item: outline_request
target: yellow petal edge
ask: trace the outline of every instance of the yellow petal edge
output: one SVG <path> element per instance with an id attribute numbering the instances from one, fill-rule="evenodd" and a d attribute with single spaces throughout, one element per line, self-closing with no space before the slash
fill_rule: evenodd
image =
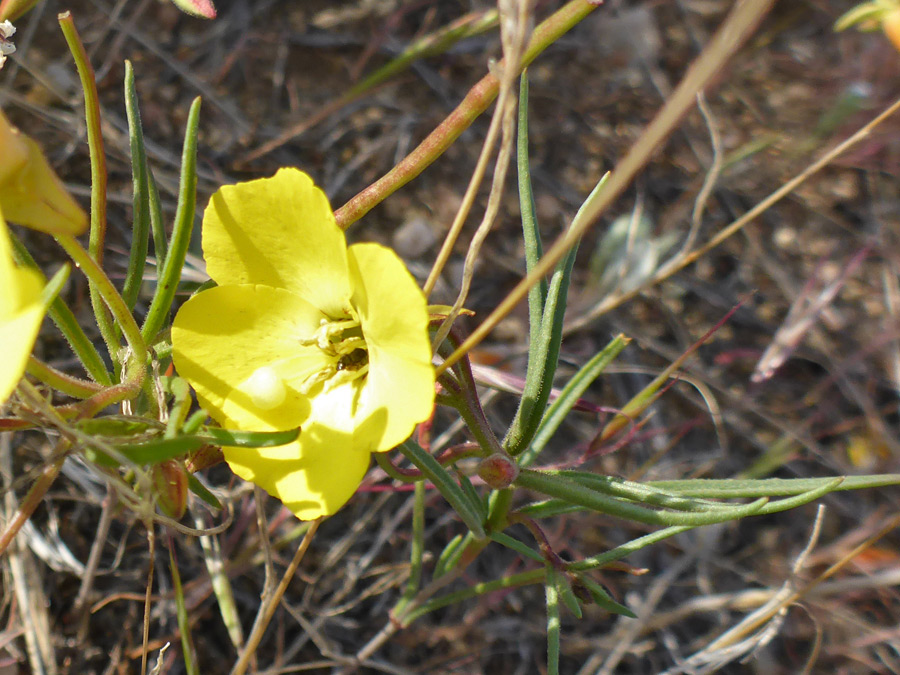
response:
<path id="1" fill-rule="evenodd" d="M 41 299 L 42 279 L 34 270 L 16 267 L 12 257 L 9 236 L 2 211 L 0 211 L 0 351 L 3 355 L 3 361 L 0 367 L 0 406 L 8 400 L 23 375 L 46 309 Z"/>

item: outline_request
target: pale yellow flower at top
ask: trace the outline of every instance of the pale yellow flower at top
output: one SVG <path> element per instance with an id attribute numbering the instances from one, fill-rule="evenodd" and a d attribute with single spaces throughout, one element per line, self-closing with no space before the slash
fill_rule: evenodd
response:
<path id="1" fill-rule="evenodd" d="M 172 329 L 173 358 L 178 373 L 192 384 L 202 407 L 225 428 L 271 432 L 301 426 L 300 439 L 288 445 L 266 449 L 224 448 L 224 457 L 234 472 L 279 498 L 299 519 L 311 519 L 334 513 L 352 496 L 370 465 L 370 453 L 390 450 L 407 438 L 433 411 L 435 377 L 427 331 L 428 318 L 424 294 L 392 250 L 370 243 L 348 246 L 324 194 L 301 170 L 281 168 L 274 177 L 223 187 L 213 195 L 203 217 L 203 247 L 208 273 L 218 286 L 195 295 L 177 312 Z"/>
<path id="2" fill-rule="evenodd" d="M 34 270 L 17 267 L 13 259 L 9 234 L 0 209 L 0 353 L 3 357 L 0 367 L 0 406 L 7 401 L 23 375 L 28 358 L 31 353 L 46 307 L 41 297 L 43 282 L 40 275 Z"/>
<path id="3" fill-rule="evenodd" d="M 84 231 L 88 222 L 86 214 L 68 192 L 47 161 L 37 143 L 12 126 L 0 110 L 0 206 L 6 218 L 11 222 L 53 234 L 77 235 Z"/>

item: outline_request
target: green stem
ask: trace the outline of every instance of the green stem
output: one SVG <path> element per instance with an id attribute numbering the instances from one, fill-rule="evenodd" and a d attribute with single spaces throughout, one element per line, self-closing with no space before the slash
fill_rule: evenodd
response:
<path id="1" fill-rule="evenodd" d="M 63 12 L 57 19 L 76 64 L 85 100 L 85 111 L 91 166 L 91 213 L 89 251 L 98 267 L 102 268 L 106 229 L 107 191 L 107 170 L 101 130 L 101 120 L 98 94 L 94 72 L 83 44 L 69 12 Z M 112 362 L 119 367 L 118 341 L 113 322 L 102 300 L 102 294 L 95 284 L 95 279 L 89 277 L 90 298 L 99 330 L 107 346 Z"/>
<path id="2" fill-rule="evenodd" d="M 487 74 L 473 87 L 455 110 L 417 147 L 383 177 L 363 190 L 335 212 L 336 221 L 341 228 L 345 229 L 398 189 L 415 178 L 444 152 L 493 102 L 499 91 L 499 81 L 493 74 Z M 536 27 L 519 67 L 519 73 L 548 47 L 600 5 L 585 0 L 572 0 Z"/>
<path id="3" fill-rule="evenodd" d="M 26 372 L 56 390 L 74 398 L 86 399 L 102 390 L 103 386 L 91 381 L 85 380 L 68 375 L 31 356 L 30 355 L 26 368 Z"/>
<path id="4" fill-rule="evenodd" d="M 140 393 L 146 372 L 146 368 L 143 362 L 133 358 L 128 363 L 122 382 L 104 389 L 76 406 L 75 419 L 87 419 L 92 418 L 105 408 L 123 401 L 132 399 Z"/>
<path id="5" fill-rule="evenodd" d="M 420 588 L 423 571 L 424 554 L 425 496 L 426 492 L 424 482 L 420 482 L 415 485 L 414 497 L 410 563 L 410 571 L 405 590 L 393 610 L 393 614 L 401 613 L 406 606 L 411 602 Z"/>
<path id="6" fill-rule="evenodd" d="M 88 278 L 92 287 L 96 289 L 99 295 L 106 304 L 118 323 L 132 352 L 131 360 L 140 365 L 142 370 L 148 359 L 148 351 L 138 326 L 133 316 L 121 296 L 100 266 L 90 254 L 86 252 L 74 237 L 60 235 L 55 238 L 70 257 Z M 115 362 L 118 362 L 118 353 L 111 354 Z"/>
<path id="7" fill-rule="evenodd" d="M 425 480 L 425 476 L 420 471 L 416 470 L 409 471 L 400 469 L 393 464 L 386 453 L 377 452 L 373 454 L 378 465 L 390 478 L 405 483 L 421 483 Z"/>

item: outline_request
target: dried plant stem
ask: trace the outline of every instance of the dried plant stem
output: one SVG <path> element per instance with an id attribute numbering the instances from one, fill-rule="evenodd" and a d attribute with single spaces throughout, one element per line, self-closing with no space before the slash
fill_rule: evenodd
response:
<path id="1" fill-rule="evenodd" d="M 146 675 L 147 660 L 149 649 L 149 635 L 152 593 L 152 589 L 155 563 L 155 546 L 156 542 L 155 529 L 155 523 L 151 520 L 146 521 L 149 554 L 148 555 L 148 564 L 147 579 L 145 591 L 141 657 L 141 667 L 139 672 L 143 675 Z"/>
<path id="2" fill-rule="evenodd" d="M 532 270 L 469 337 L 437 370 L 439 375 L 485 338 L 502 319 L 506 317 L 525 296 L 533 285 L 546 276 L 561 258 L 571 249 L 584 233 L 626 188 L 694 104 L 696 97 L 722 68 L 727 60 L 750 34 L 772 3 L 772 0 L 755 2 L 741 2 L 736 5 L 711 41 L 690 67 L 684 77 L 663 107 L 613 172 L 604 186 L 590 203 L 584 205 L 565 233 L 551 247 Z"/>
<path id="3" fill-rule="evenodd" d="M 322 519 L 318 519 L 312 522 L 286 571 L 277 587 L 271 595 L 263 598 L 263 603 L 249 637 L 237 662 L 231 671 L 231 675 L 242 675 L 246 670 L 251 658 L 255 653 L 263 635 L 277 607 L 306 552 L 309 547 Z"/>
<path id="4" fill-rule="evenodd" d="M 424 141 L 382 178 L 366 188 L 334 213 L 339 226 L 344 229 L 361 218 L 378 204 L 401 187 L 415 178 L 444 152 L 496 98 L 499 92 L 500 82 L 493 74 L 487 74 L 471 89 L 460 104 Z M 583 0 L 572 0 L 536 27 L 516 73 L 520 72 L 549 46 L 597 8 L 598 4 Z"/>
<path id="5" fill-rule="evenodd" d="M 851 550 L 814 579 L 786 595 L 777 594 L 762 608 L 748 617 L 733 629 L 726 632 L 707 646 L 704 651 L 712 651 L 723 648 L 734 641 L 740 635 L 746 635 L 758 629 L 768 621 L 783 607 L 787 607 L 803 598 L 812 591 L 820 584 L 833 576 L 855 558 L 883 537 L 896 529 L 900 523 L 900 514 L 887 521 L 881 529 Z"/>
<path id="6" fill-rule="evenodd" d="M 504 51 L 503 68 L 500 76 L 498 101 L 490 126 L 474 171 L 459 209 L 424 286 L 425 296 L 430 295 L 450 255 L 469 213 L 487 168 L 487 164 L 497 141 L 498 134 L 502 132 L 502 140 L 494 172 L 490 195 L 485 213 L 467 252 L 462 280 L 457 298 L 448 315 L 438 330 L 433 345 L 434 352 L 446 337 L 466 299 L 481 246 L 493 223 L 498 210 L 511 154 L 515 104 L 511 94 L 518 71 L 513 64 L 520 63 L 530 32 L 530 3 L 524 2 L 510 4 L 501 2 L 501 32 Z"/>
<path id="7" fill-rule="evenodd" d="M 875 128 L 900 109 L 899 98 L 880 114 L 844 141 L 826 153 L 796 176 L 773 192 L 746 213 L 727 226 L 702 246 L 671 261 L 662 267 L 654 276 L 638 289 L 610 296 L 583 316 L 567 325 L 564 332 L 570 333 L 583 327 L 600 316 L 639 294 L 647 288 L 664 280 L 691 264 L 735 234 L 752 221 L 850 148 L 868 137 Z"/>
<path id="8" fill-rule="evenodd" d="M 117 492 L 112 483 L 107 483 L 107 494 L 102 503 L 102 508 L 94 539 L 72 612 L 78 624 L 77 638 L 79 643 L 84 643 L 88 636 L 89 620 L 89 599 L 104 548 L 107 543 L 107 538 L 117 503 Z"/>
<path id="9" fill-rule="evenodd" d="M 56 458 L 52 462 L 45 466 L 25 496 L 19 504 L 11 518 L 7 521 L 3 530 L 0 534 L 0 556 L 4 553 L 13 539 L 41 502 L 58 475 L 65 460 L 65 455 L 70 443 L 64 439 L 57 447 L 55 454 Z"/>
<path id="10" fill-rule="evenodd" d="M 455 568 L 451 571 L 435 580 L 420 591 L 411 601 L 404 603 L 402 612 L 397 615 L 392 616 L 390 621 L 357 652 L 354 659 L 358 663 L 362 663 L 369 659 L 372 655 L 396 633 L 405 626 L 403 619 L 408 616 L 428 599 L 440 590 L 460 578 L 468 566 L 483 550 L 491 540 L 486 538 L 480 541 L 473 541 L 462 555 Z"/>

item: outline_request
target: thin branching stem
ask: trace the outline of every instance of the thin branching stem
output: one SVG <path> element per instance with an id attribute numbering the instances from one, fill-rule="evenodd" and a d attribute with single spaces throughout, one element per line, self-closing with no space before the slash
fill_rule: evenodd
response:
<path id="1" fill-rule="evenodd" d="M 455 141 L 490 105 L 499 94 L 500 80 L 492 74 L 488 74 L 473 87 L 455 110 L 411 153 L 380 179 L 366 188 L 335 212 L 336 223 L 344 230 L 361 218 L 379 203 L 416 177 L 447 150 Z M 553 43 L 570 30 L 600 5 L 586 0 L 572 0 L 536 27 L 518 69 L 518 73 Z"/>
<path id="2" fill-rule="evenodd" d="M 628 186 L 693 106 L 698 92 L 704 89 L 738 47 L 750 34 L 771 4 L 772 0 L 766 0 L 753 3 L 749 2 L 736 5 L 712 40 L 691 66 L 682 80 L 654 119 L 616 168 L 602 190 L 595 195 L 592 201 L 581 209 L 569 228 L 557 240 L 532 270 L 507 296 L 470 336 L 437 369 L 438 375 L 449 368 L 485 338 L 501 320 L 507 316 L 527 294 L 530 288 L 544 278 L 580 239 L 585 232 Z"/>
<path id="3" fill-rule="evenodd" d="M 231 675 L 242 675 L 246 670 L 277 607 L 297 569 L 311 543 L 322 519 L 317 519 L 312 522 L 286 571 L 277 587 L 269 598 L 264 598 L 264 603 L 260 610 L 259 619 L 255 624 L 237 662 L 231 671 Z"/>

